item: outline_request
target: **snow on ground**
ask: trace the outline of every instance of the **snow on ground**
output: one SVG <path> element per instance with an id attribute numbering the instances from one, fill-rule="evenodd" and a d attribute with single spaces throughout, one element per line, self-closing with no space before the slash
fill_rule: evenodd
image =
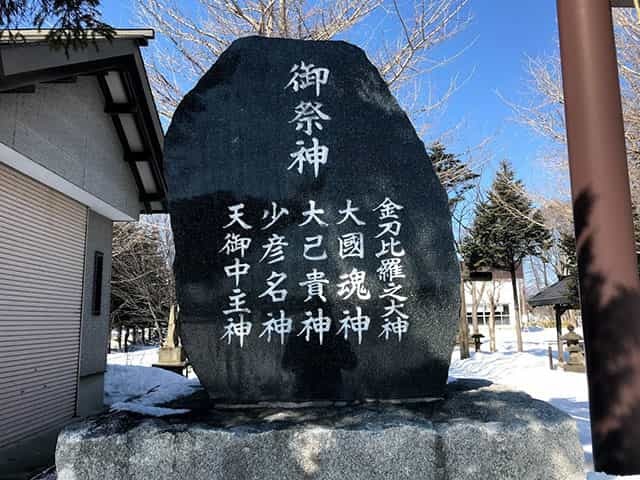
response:
<path id="1" fill-rule="evenodd" d="M 591 438 L 587 382 L 585 374 L 568 372 L 559 369 L 549 370 L 548 351 L 549 344 L 554 350 L 554 364 L 557 357 L 555 329 L 532 328 L 523 332 L 523 342 L 524 352 L 518 354 L 513 329 L 500 329 L 497 333 L 497 341 L 498 353 L 471 353 L 471 358 L 460 361 L 458 348 L 454 351 L 449 373 L 450 377 L 459 378 L 482 378 L 523 391 L 535 398 L 546 401 L 567 413 L 576 420 L 580 438 L 585 454 L 586 465 L 589 470 L 593 469 L 592 443 Z M 488 336 L 481 349 L 488 352 Z"/>
<path id="2" fill-rule="evenodd" d="M 138 347 L 134 350 L 129 352 L 117 352 L 108 354 L 107 361 L 108 364 L 145 366 L 150 366 L 158 361 L 158 347 L 152 346 L 146 346 L 144 347 Z"/>
<path id="3" fill-rule="evenodd" d="M 152 416 L 161 416 L 179 414 L 189 412 L 184 409 L 163 408 L 159 406 L 188 395 L 200 386 L 197 379 L 187 378 L 172 372 L 149 366 L 157 360 L 157 348 L 152 348 L 126 353 L 116 353 L 108 355 L 107 366 L 105 377 L 105 404 L 110 405 L 112 410 L 129 411 Z"/>

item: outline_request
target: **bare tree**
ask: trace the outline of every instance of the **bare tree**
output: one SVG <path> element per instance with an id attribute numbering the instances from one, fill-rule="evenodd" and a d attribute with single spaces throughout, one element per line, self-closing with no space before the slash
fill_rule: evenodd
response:
<path id="1" fill-rule="evenodd" d="M 162 227 L 154 223 L 114 223 L 112 247 L 111 318 L 112 328 L 126 328 L 128 337 L 129 328 L 139 329 L 154 328 L 159 342 L 162 340 L 162 331 L 170 307 L 175 301 L 175 293 L 174 278 L 169 261 L 170 257 L 169 243 L 162 240 L 164 234 Z M 125 349 L 128 343 L 125 337 Z"/>
<path id="2" fill-rule="evenodd" d="M 439 141 L 428 147 L 428 152 L 437 175 L 449 198 L 449 205 L 454 233 L 454 244 L 456 252 L 460 256 L 460 244 L 459 239 L 464 236 L 471 217 L 472 205 L 468 198 L 469 194 L 479 195 L 479 174 L 475 173 L 480 170 L 486 158 L 479 154 L 486 146 L 487 141 L 459 155 L 448 153 Z M 467 320 L 464 273 L 462 272 L 460 283 L 460 293 L 461 303 L 459 323 L 459 333 L 458 338 L 460 346 L 460 359 L 469 358 L 469 328 Z M 477 334 L 477 302 L 473 301 L 475 323 L 473 332 Z"/>
<path id="3" fill-rule="evenodd" d="M 473 217 L 474 200 L 476 203 L 481 196 L 481 192 L 477 178 L 471 180 L 473 187 L 468 193 L 472 193 L 472 199 L 467 199 L 466 197 L 464 201 L 451 202 L 451 198 L 457 190 L 447 191 L 450 199 L 450 204 L 452 224 L 454 236 L 454 244 L 456 253 L 459 258 L 461 257 L 461 241 L 467 234 L 468 229 Z M 461 302 L 458 339 L 460 346 L 460 358 L 465 359 L 470 357 L 469 352 L 469 341 L 470 335 L 467 315 L 466 296 L 465 287 L 469 282 L 464 281 L 468 269 L 461 262 L 460 294 Z M 441 181 L 446 190 L 454 176 L 449 176 L 444 170 L 438 173 L 445 176 Z M 474 329 L 474 333 L 477 333 L 477 302 L 473 301 L 472 310 L 476 309 L 476 314 L 472 314 L 472 318 L 476 318 Z M 480 163 L 472 163 L 479 167 Z"/>
<path id="4" fill-rule="evenodd" d="M 564 116 L 564 100 L 559 56 L 557 52 L 553 55 L 527 59 L 526 70 L 528 97 L 526 103 L 517 103 L 505 100 L 515 113 L 516 120 L 529 127 L 537 133 L 551 140 L 552 146 L 545 159 L 546 167 L 558 181 L 554 190 L 560 194 L 555 199 L 542 199 L 554 204 L 554 216 L 561 214 L 563 222 L 571 224 L 571 206 L 569 200 L 568 177 L 568 167 L 566 153 L 566 134 Z M 636 218 L 640 215 L 640 27 L 635 12 L 630 9 L 614 9 L 614 18 L 624 120 L 632 201 Z M 553 229 L 554 225 L 547 225 Z"/>
<path id="5" fill-rule="evenodd" d="M 478 282 L 481 284 L 479 289 L 476 281 L 470 281 L 465 283 L 468 290 L 471 294 L 471 299 L 472 303 L 471 307 L 472 321 L 472 328 L 473 334 L 478 334 L 479 332 L 478 311 L 478 307 L 482 304 L 485 287 L 485 282 Z"/>
<path id="6" fill-rule="evenodd" d="M 500 300 L 500 291 L 501 287 L 500 283 L 495 280 L 492 280 L 488 289 L 486 290 L 485 295 L 489 309 L 489 321 L 488 325 L 490 350 L 492 352 L 496 352 L 497 348 L 495 322 L 495 316 L 496 306 Z"/>
<path id="7" fill-rule="evenodd" d="M 212 65 L 233 40 L 250 35 L 293 38 L 309 40 L 331 40 L 338 36 L 349 39 L 349 34 L 374 12 L 394 20 L 400 37 L 388 41 L 381 32 L 369 32 L 375 39 L 375 46 L 363 45 L 393 91 L 402 92 L 403 106 L 412 112 L 415 120 L 443 104 L 464 80 L 454 76 L 442 94 L 434 96 L 426 79 L 429 73 L 455 59 L 457 55 L 439 59 L 433 54 L 434 48 L 456 35 L 466 27 L 471 19 L 467 6 L 470 0 L 415 0 L 408 2 L 389 0 L 196 0 L 190 2 L 179 2 L 175 0 L 138 0 L 138 10 L 144 22 L 155 28 L 160 35 L 159 41 L 155 42 L 150 60 L 150 79 L 162 115 L 169 120 L 183 95 Z M 357 35 L 366 39 L 368 35 Z M 465 46 L 457 54 L 464 52 Z"/>
<path id="8" fill-rule="evenodd" d="M 459 331 L 458 337 L 460 346 L 460 359 L 466 359 L 470 357 L 469 350 L 469 332 L 466 308 L 466 303 L 464 287 L 464 281 L 461 279 L 460 286 L 460 295 L 461 299 L 460 306 Z"/>

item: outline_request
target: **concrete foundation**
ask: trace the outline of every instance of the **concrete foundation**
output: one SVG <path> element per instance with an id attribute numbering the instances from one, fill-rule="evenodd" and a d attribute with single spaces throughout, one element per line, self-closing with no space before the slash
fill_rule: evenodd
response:
<path id="1" fill-rule="evenodd" d="M 92 479 L 184 479 L 239 480 L 324 479 L 328 480 L 449 479 L 524 479 L 568 480 L 584 478 L 583 454 L 574 421 L 564 413 L 523 393 L 510 391 L 496 386 L 469 389 L 469 384 L 459 384 L 452 387 L 447 399 L 436 403 L 399 406 L 363 405 L 338 408 L 272 409 L 200 412 L 183 417 L 152 419 L 125 413 L 104 416 L 67 427 L 59 436 L 56 458 L 59 480 Z"/>
<path id="2" fill-rule="evenodd" d="M 33 436 L 12 445 L 0 449 L 0 480 L 28 480 L 54 464 L 54 454 L 56 446 L 56 440 L 60 432 L 60 428 L 54 428 Z"/>
<path id="3" fill-rule="evenodd" d="M 97 374 L 80 377 L 78 388 L 78 399 L 76 415 L 82 418 L 100 413 L 105 410 L 104 399 L 104 373 L 97 373 Z"/>

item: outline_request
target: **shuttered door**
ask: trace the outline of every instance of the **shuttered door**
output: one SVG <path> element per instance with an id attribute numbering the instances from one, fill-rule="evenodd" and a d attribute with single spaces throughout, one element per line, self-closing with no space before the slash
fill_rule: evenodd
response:
<path id="1" fill-rule="evenodd" d="M 86 207 L 0 163 L 0 447 L 62 425 L 74 416 L 76 403 L 86 224 Z"/>

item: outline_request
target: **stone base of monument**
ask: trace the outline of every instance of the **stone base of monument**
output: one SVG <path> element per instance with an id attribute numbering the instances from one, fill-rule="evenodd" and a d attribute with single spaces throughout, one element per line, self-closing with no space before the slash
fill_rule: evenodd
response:
<path id="1" fill-rule="evenodd" d="M 571 480 L 584 478 L 583 453 L 574 421 L 564 413 L 525 394 L 494 386 L 482 387 L 476 382 L 462 381 L 451 384 L 446 400 L 426 404 L 396 405 L 364 405 L 336 408 L 273 409 L 194 412 L 188 416 L 153 419 L 125 413 L 106 415 L 69 426 L 59 436 L 56 457 L 58 479 L 185 479 L 230 480 L 259 479 L 264 480 L 325 479 L 329 480 L 426 479 L 519 479 Z"/>

